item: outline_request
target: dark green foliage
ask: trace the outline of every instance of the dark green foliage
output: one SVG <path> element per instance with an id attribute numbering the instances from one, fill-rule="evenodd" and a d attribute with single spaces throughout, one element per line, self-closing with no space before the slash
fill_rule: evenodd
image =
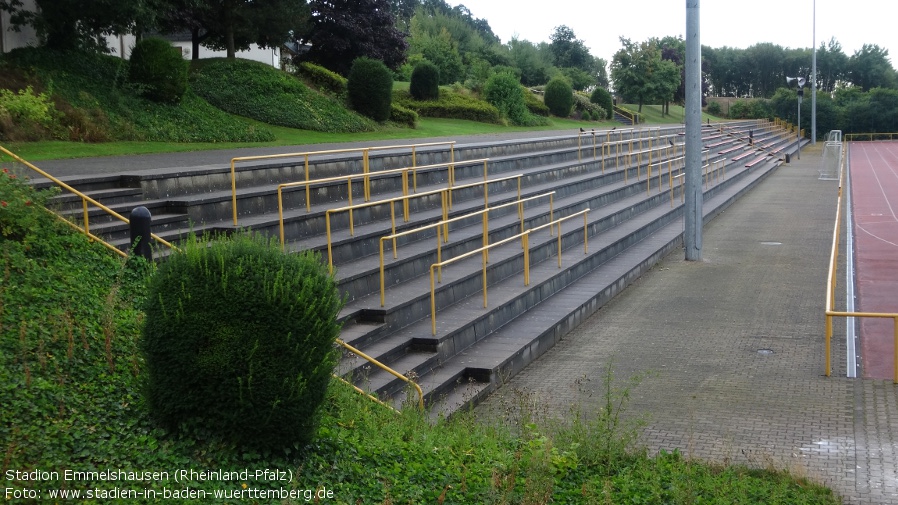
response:
<path id="1" fill-rule="evenodd" d="M 440 97 L 437 101 L 418 101 L 413 99 L 408 91 L 395 91 L 393 95 L 396 102 L 405 107 L 415 111 L 421 116 L 426 117 L 461 119 L 496 124 L 502 124 L 501 114 L 497 108 L 485 101 L 466 95 L 446 90 L 440 88 Z"/>
<path id="2" fill-rule="evenodd" d="M 347 79 L 344 77 L 321 66 L 308 62 L 303 62 L 298 67 L 297 73 L 308 83 L 320 91 L 329 93 L 341 99 L 345 98 L 347 90 Z"/>
<path id="3" fill-rule="evenodd" d="M 605 116 L 606 114 L 605 110 L 598 105 L 590 101 L 589 97 L 584 92 L 573 92 L 574 106 L 574 110 L 582 114 L 588 112 L 592 119 L 597 119 Z"/>
<path id="4" fill-rule="evenodd" d="M 32 48 L 20 48 L 4 56 L 9 65 L 33 73 L 37 82 L 52 83 L 53 98 L 62 116 L 60 122 L 69 140 L 84 141 L 126 140 L 192 142 L 253 142 L 274 140 L 274 136 L 269 130 L 240 121 L 216 108 L 198 97 L 189 89 L 179 104 L 161 104 L 136 96 L 125 82 L 128 71 L 128 61 L 116 57 L 84 52 L 62 52 Z"/>
<path id="5" fill-rule="evenodd" d="M 265 123 L 301 129 L 329 132 L 349 132 L 372 131 L 376 126 L 369 120 L 347 110 L 340 101 L 311 90 L 296 77 L 261 63 L 239 59 L 234 60 L 216 59 L 202 62 L 191 75 L 191 85 L 197 93 L 213 105 L 227 112 L 251 118 Z"/>
<path id="6" fill-rule="evenodd" d="M 390 116 L 390 106 L 392 99 L 392 90 L 393 80 L 392 73 L 383 62 L 362 56 L 353 62 L 348 78 L 347 89 L 350 106 L 356 111 L 378 122 L 386 121 Z"/>
<path id="7" fill-rule="evenodd" d="M 526 106 L 531 113 L 541 116 L 548 117 L 550 113 L 548 108 L 542 100 L 534 93 L 528 89 L 526 89 L 524 94 Z"/>
<path id="8" fill-rule="evenodd" d="M 531 113 L 526 106 L 525 94 L 529 92 L 520 83 L 517 77 L 510 73 L 498 73 L 488 79 L 484 87 L 484 96 L 487 101 L 501 111 L 502 115 L 512 124 L 520 126 L 533 126 L 547 123 L 545 118 Z"/>
<path id="9" fill-rule="evenodd" d="M 207 430 L 238 445 L 261 449 L 299 448 L 313 438 L 318 424 L 318 407 L 323 400 L 337 357 L 334 344 L 341 328 L 335 319 L 343 304 L 337 292 L 334 277 L 328 274 L 318 255 L 308 252 L 288 256 L 272 241 L 240 233 L 230 239 L 190 241 L 183 252 L 174 254 L 162 264 L 149 285 L 142 345 L 148 374 L 146 394 L 149 406 L 159 421 L 170 429 Z"/>
<path id="10" fill-rule="evenodd" d="M 440 73 L 438 68 L 432 63 L 427 60 L 421 60 L 414 68 L 411 74 L 410 87 L 409 89 L 411 96 L 417 100 L 435 100 L 439 98 L 439 91 Z"/>
<path id="11" fill-rule="evenodd" d="M 722 111 L 721 107 L 719 102 L 715 101 L 708 104 L 706 109 L 707 113 L 711 114 L 715 116 L 720 116 Z"/>
<path id="12" fill-rule="evenodd" d="M 613 99 L 609 91 L 603 87 L 597 86 L 590 95 L 590 101 L 601 107 L 606 113 L 605 119 L 611 119 L 613 116 Z"/>
<path id="13" fill-rule="evenodd" d="M 583 111 L 583 113 L 581 115 L 581 119 L 585 121 L 589 121 L 592 120 L 592 119 L 588 111 Z"/>
<path id="14" fill-rule="evenodd" d="M 570 115 L 573 104 L 573 91 L 571 86 L 564 78 L 554 78 L 546 85 L 544 99 L 546 105 L 552 114 L 559 117 L 565 118 Z"/>
<path id="15" fill-rule="evenodd" d="M 187 62 L 183 60 L 178 50 L 165 40 L 158 38 L 146 38 L 136 44 L 131 53 L 129 71 L 129 81 L 137 86 L 141 94 L 157 102 L 170 103 L 179 103 L 187 88 Z"/>
<path id="16" fill-rule="evenodd" d="M 415 128 L 418 120 L 418 114 L 412 110 L 404 107 L 396 103 L 392 103 L 391 106 L 390 121 L 412 128 Z"/>

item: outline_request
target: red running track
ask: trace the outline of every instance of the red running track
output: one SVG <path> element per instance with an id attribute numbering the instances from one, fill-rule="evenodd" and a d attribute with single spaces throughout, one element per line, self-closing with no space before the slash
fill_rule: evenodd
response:
<path id="1" fill-rule="evenodd" d="M 855 310 L 863 312 L 898 313 L 898 142 L 852 142 L 850 151 L 851 191 L 855 245 L 856 288 L 857 300 Z M 892 319 L 872 318 L 860 318 L 859 330 L 862 371 L 863 378 L 880 379 L 891 379 L 893 375 L 893 323 Z"/>

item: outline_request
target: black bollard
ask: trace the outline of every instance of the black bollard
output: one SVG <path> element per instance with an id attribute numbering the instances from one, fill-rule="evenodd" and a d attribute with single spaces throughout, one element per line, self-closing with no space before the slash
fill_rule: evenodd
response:
<path id="1" fill-rule="evenodd" d="M 142 256 L 148 261 L 152 262 L 152 252 L 150 243 L 151 227 L 151 212 L 145 207 L 141 206 L 133 209 L 130 214 L 130 237 L 132 254 Z"/>

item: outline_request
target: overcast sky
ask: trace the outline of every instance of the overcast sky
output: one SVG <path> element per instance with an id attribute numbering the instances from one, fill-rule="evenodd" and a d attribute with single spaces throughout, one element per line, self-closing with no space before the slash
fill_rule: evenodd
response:
<path id="1" fill-rule="evenodd" d="M 769 42 L 788 48 L 810 48 L 835 37 L 848 57 L 865 44 L 876 44 L 887 50 L 894 67 L 898 53 L 898 20 L 894 0 L 815 0 L 804 0 L 706 0 L 700 2 L 700 36 L 702 45 L 716 48 L 726 46 L 742 49 L 761 42 Z M 613 54 L 621 47 L 619 37 L 624 36 L 638 43 L 652 37 L 681 36 L 685 38 L 686 0 L 544 0 L 539 2 L 518 0 L 446 0 L 451 5 L 465 4 L 475 18 L 485 18 L 496 35 L 506 44 L 513 36 L 536 43 L 548 41 L 556 26 L 565 25 L 572 29 L 578 39 L 583 40 L 593 56 L 604 58 L 610 63 Z M 814 34 L 814 13 L 816 9 L 816 45 Z"/>

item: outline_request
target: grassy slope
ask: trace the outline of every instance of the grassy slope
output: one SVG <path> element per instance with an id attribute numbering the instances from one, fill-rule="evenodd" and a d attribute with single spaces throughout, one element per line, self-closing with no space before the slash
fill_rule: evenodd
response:
<path id="1" fill-rule="evenodd" d="M 777 471 L 703 465 L 674 453 L 651 458 L 628 443 L 637 426 L 610 424 L 617 409 L 593 421 L 577 415 L 563 423 L 538 416 L 542 409 L 524 394 L 499 419 L 477 420 L 467 414 L 432 425 L 411 407 L 397 415 L 334 382 L 331 386 L 318 438 L 301 452 L 270 454 L 238 449 L 216 441 L 210 433 L 169 434 L 154 425 L 141 397 L 142 359 L 138 351 L 143 287 L 151 271 L 143 264 L 127 264 L 65 227 L 41 207 L 43 197 L 5 173 L 0 173 L 0 405 L 0 450 L 4 455 L 1 475 L 38 469 L 48 472 L 117 470 L 145 472 L 172 472 L 185 469 L 231 471 L 273 469 L 292 472 L 293 479 L 280 482 L 254 478 L 225 482 L 152 478 L 134 482 L 76 482 L 59 477 L 36 483 L 15 473 L 3 486 L 15 488 L 94 490 L 127 489 L 229 491 L 292 489 L 301 494 L 289 503 L 307 503 L 305 489 L 332 493 L 328 503 L 547 503 L 727 503 L 838 504 L 829 490 Z M 617 384 L 609 373 L 604 391 Z M 178 502 L 207 504 L 208 498 Z M 128 500 L 134 503 L 171 500 Z"/>

